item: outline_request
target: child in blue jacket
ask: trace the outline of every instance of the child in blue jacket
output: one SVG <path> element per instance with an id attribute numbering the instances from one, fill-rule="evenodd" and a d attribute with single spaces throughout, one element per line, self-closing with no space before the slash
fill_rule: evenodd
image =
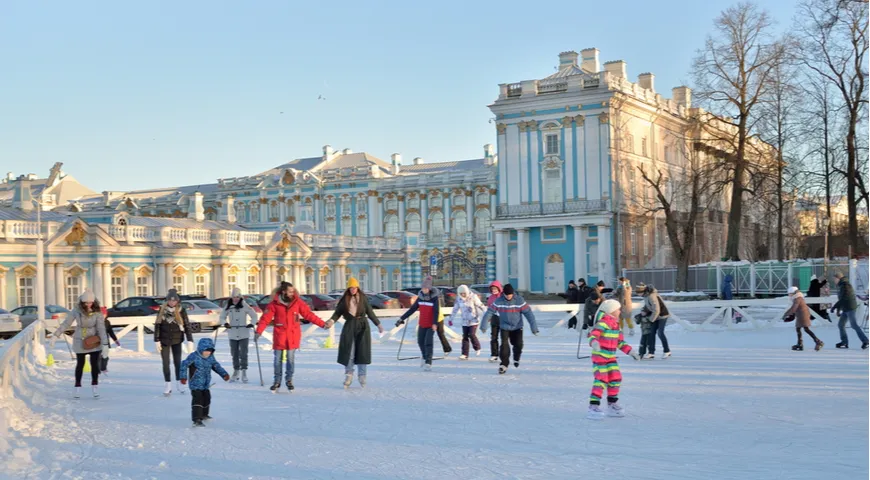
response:
<path id="1" fill-rule="evenodd" d="M 211 371 L 213 370 L 221 376 L 225 381 L 229 381 L 230 377 L 213 356 L 215 349 L 213 340 L 209 338 L 201 338 L 198 344 L 197 351 L 190 354 L 181 364 L 180 380 L 182 384 L 187 384 L 189 378 L 190 384 L 193 426 L 204 427 L 203 420 L 210 419 L 209 412 L 211 397 L 210 393 Z"/>

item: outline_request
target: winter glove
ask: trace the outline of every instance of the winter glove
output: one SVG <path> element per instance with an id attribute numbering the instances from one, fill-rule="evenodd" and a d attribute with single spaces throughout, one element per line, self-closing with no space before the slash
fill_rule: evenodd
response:
<path id="1" fill-rule="evenodd" d="M 181 379 L 180 382 L 182 385 L 186 385 L 187 383 L 187 379 Z"/>
<path id="2" fill-rule="evenodd" d="M 162 344 L 158 341 L 159 342 L 155 342 L 155 346 L 156 350 L 158 353 L 162 351 Z"/>
<path id="3" fill-rule="evenodd" d="M 251 329 L 255 328 L 255 325 L 253 324 L 249 324 L 245 327 Z"/>
<path id="4" fill-rule="evenodd" d="M 584 322 L 584 324 L 582 326 L 582 330 L 584 330 L 588 329 L 588 325 Z"/>
<path id="5" fill-rule="evenodd" d="M 640 356 L 635 350 L 631 350 L 629 354 L 633 359 L 637 361 L 640 360 Z"/>
<path id="6" fill-rule="evenodd" d="M 224 381 L 229 381 L 230 379 L 230 375 L 226 374 L 228 375 L 223 376 Z"/>
<path id="7" fill-rule="evenodd" d="M 384 333 L 384 329 L 383 325 L 379 324 L 377 327 L 380 334 L 382 334 Z"/>
<path id="8" fill-rule="evenodd" d="M 228 322 L 223 325 L 223 326 L 226 330 L 227 329 L 231 328 L 230 324 Z"/>
<path id="9" fill-rule="evenodd" d="M 453 322 L 451 319 L 448 323 L 448 325 L 452 327 L 453 326 Z"/>
<path id="10" fill-rule="evenodd" d="M 437 325 L 433 325 L 431 328 L 433 332 L 437 332 Z"/>
<path id="11" fill-rule="evenodd" d="M 102 358 L 108 358 L 109 356 L 109 349 L 108 345 L 103 345 L 101 350 L 101 354 Z"/>
<path id="12" fill-rule="evenodd" d="M 598 340 L 593 340 L 590 342 L 590 346 L 593 351 L 600 351 L 600 344 Z"/>
<path id="13" fill-rule="evenodd" d="M 325 324 L 324 328 L 328 329 L 332 327 L 335 323 L 335 321 L 331 319 L 329 319 Z"/>

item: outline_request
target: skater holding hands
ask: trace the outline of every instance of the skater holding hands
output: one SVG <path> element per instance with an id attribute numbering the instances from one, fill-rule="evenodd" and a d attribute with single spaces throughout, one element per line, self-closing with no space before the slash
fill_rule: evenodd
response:
<path id="1" fill-rule="evenodd" d="M 374 312 L 366 296 L 360 289 L 358 280 L 352 277 L 347 281 L 347 289 L 339 301 L 333 314 L 326 324 L 326 328 L 331 328 L 338 318 L 344 318 L 345 322 L 341 334 L 337 362 L 345 366 L 345 373 L 344 388 L 349 388 L 353 382 L 354 365 L 357 366 L 358 380 L 361 387 L 366 387 L 367 367 L 371 362 L 371 332 L 368 320 L 377 326 L 379 333 L 383 335 L 384 329 Z"/>
<path id="2" fill-rule="evenodd" d="M 233 364 L 232 383 L 237 381 L 241 378 L 242 383 L 247 383 L 248 351 L 248 346 L 250 334 L 249 329 L 253 329 L 258 320 L 255 312 L 242 297 L 240 288 L 234 288 L 226 307 L 220 314 L 220 321 L 227 330 Z"/>

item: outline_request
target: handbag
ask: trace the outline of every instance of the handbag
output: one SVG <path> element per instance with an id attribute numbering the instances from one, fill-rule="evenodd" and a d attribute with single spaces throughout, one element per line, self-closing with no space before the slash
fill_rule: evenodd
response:
<path id="1" fill-rule="evenodd" d="M 83 347 L 88 350 L 96 348 L 100 345 L 100 338 L 97 334 L 83 338 Z"/>

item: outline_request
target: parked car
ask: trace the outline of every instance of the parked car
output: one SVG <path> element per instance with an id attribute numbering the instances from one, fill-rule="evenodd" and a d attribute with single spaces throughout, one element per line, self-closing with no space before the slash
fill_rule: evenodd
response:
<path id="1" fill-rule="evenodd" d="M 401 308 L 410 308 L 417 299 L 417 295 L 413 293 L 406 291 L 401 291 L 398 290 L 394 291 L 388 291 L 380 292 L 381 294 L 397 300 Z"/>
<path id="2" fill-rule="evenodd" d="M 9 338 L 14 336 L 24 328 L 19 316 L 4 309 L 0 309 L 0 338 Z"/>
<path id="3" fill-rule="evenodd" d="M 191 325 L 191 329 L 194 333 L 198 333 L 204 327 L 216 328 L 220 323 L 219 319 L 221 308 L 219 305 L 207 300 L 183 300 L 181 303 L 188 315 L 188 319 Z"/>
<path id="4" fill-rule="evenodd" d="M 242 297 L 249 306 L 258 314 L 262 314 L 263 312 L 262 308 L 260 307 L 258 303 L 264 296 L 258 295 L 243 295 Z M 231 297 L 223 297 L 219 298 L 210 300 L 212 302 L 221 307 L 219 308 L 225 309 Z"/>
<path id="5" fill-rule="evenodd" d="M 313 305 L 312 310 L 328 311 L 335 310 L 338 300 L 328 295 L 322 294 L 303 294 L 300 295 L 303 299 L 310 300 L 309 305 Z"/>
<path id="6" fill-rule="evenodd" d="M 48 326 L 56 328 L 65 320 L 67 314 L 71 313 L 69 309 L 56 305 L 46 305 L 45 315 Z M 22 329 L 27 327 L 37 319 L 37 307 L 32 305 L 22 306 L 12 310 L 11 313 L 19 316 L 22 325 Z"/>
<path id="7" fill-rule="evenodd" d="M 366 293 L 369 302 L 373 309 L 397 309 L 401 308 L 398 300 L 392 298 L 386 295 L 374 293 Z"/>
<path id="8" fill-rule="evenodd" d="M 442 305 L 446 307 L 453 307 L 455 303 L 456 297 L 456 291 L 453 287 L 443 286 L 433 286 L 441 292 L 442 301 Z"/>
<path id="9" fill-rule="evenodd" d="M 441 301 L 441 305 L 447 307 L 447 302 L 446 293 L 444 289 L 450 287 L 441 287 L 435 286 L 434 288 L 439 291 L 439 297 Z M 404 290 L 408 292 L 418 296 L 420 292 L 421 288 L 419 287 L 409 287 Z M 450 303 L 449 307 L 453 307 L 453 303 Z M 455 293 L 454 295 L 454 301 L 455 299 Z"/>

